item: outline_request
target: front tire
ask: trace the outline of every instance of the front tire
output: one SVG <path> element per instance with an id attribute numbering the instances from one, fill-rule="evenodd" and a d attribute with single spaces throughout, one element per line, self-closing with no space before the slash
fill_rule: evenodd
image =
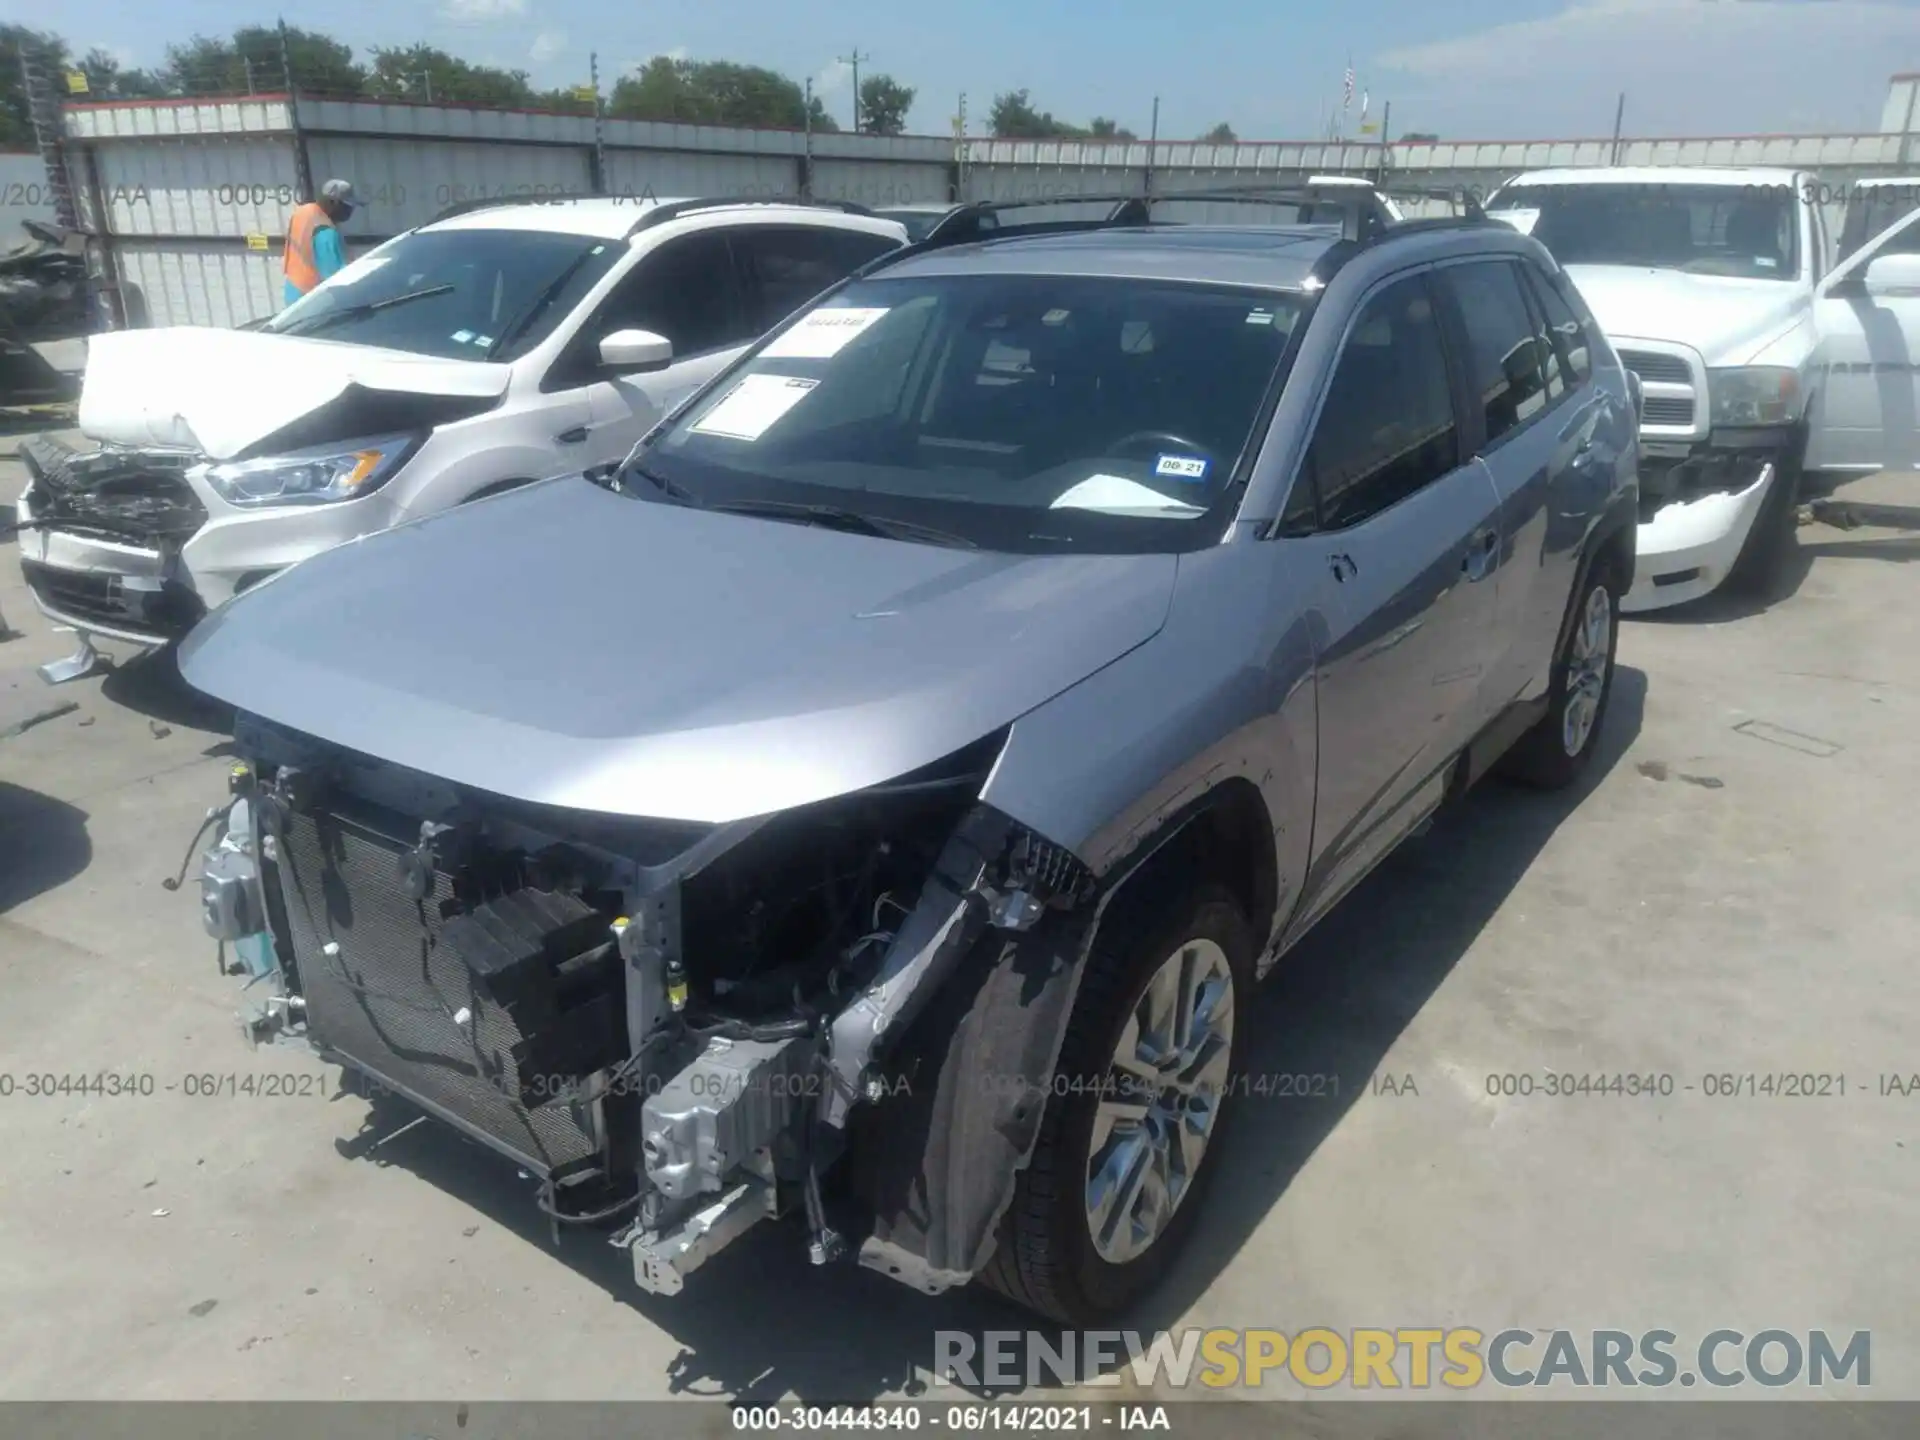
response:
<path id="1" fill-rule="evenodd" d="M 1620 581 L 1609 554 L 1596 557 L 1576 593 L 1572 622 L 1553 665 L 1547 712 L 1511 749 L 1500 767 L 1507 777 L 1537 788 L 1556 789 L 1572 784 L 1591 762 L 1612 690 L 1619 624 Z"/>
<path id="2" fill-rule="evenodd" d="M 1243 911 L 1225 888 L 1209 883 L 1176 885 L 1172 903 L 1130 904 L 1124 893 L 1105 917 L 1087 961 L 1031 1160 L 1020 1176 L 992 1258 L 979 1279 L 1006 1297 L 1061 1324 L 1084 1327 L 1122 1312 L 1161 1281 L 1192 1231 L 1236 1093 L 1244 1040 L 1239 1020 L 1250 997 L 1254 941 Z"/>

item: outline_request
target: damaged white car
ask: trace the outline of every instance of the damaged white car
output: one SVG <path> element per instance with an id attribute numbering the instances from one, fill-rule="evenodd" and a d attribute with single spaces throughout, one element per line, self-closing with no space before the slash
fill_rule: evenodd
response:
<path id="1" fill-rule="evenodd" d="M 1645 392 L 1641 432 L 1639 569 L 1623 611 L 1653 610 L 1696 599 L 1723 587 L 1765 590 L 1790 546 L 1804 470 L 1870 470 L 1914 463 L 1920 320 L 1920 216 L 1891 212 L 1879 233 L 1856 235 L 1847 259 L 1835 267 L 1821 199 L 1833 190 L 1809 173 L 1782 169 L 1613 168 L 1544 171 L 1521 175 L 1490 197 L 1487 212 L 1543 242 L 1563 265 Z"/>
<path id="2" fill-rule="evenodd" d="M 20 511 L 23 576 L 40 610 L 83 633 L 82 653 L 42 672 L 61 680 L 91 669 L 90 634 L 152 647 L 179 640 L 204 613 L 288 566 L 347 540 L 554 474 L 618 462 L 647 430 L 763 331 L 863 264 L 905 243 L 903 227 L 845 205 L 763 201 L 586 199 L 471 207 L 384 242 L 257 329 L 179 327 L 105 334 L 92 339 L 79 410 L 80 429 L 103 448 L 81 453 L 44 438 L 22 448 L 30 480 Z"/>

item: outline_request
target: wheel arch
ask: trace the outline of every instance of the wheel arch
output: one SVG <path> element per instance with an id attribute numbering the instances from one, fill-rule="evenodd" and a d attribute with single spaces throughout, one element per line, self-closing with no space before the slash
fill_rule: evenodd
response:
<path id="1" fill-rule="evenodd" d="M 1250 779 L 1233 774 L 1166 814 L 1098 874 L 1088 897 L 1071 909 L 1050 911 L 1029 930 L 1018 933 L 988 930 L 941 987 L 942 1004 L 927 1004 L 885 1061 L 899 1099 L 861 1108 L 854 1141 L 859 1185 L 873 1209 L 874 1228 L 860 1248 L 861 1264 L 934 1294 L 975 1277 L 991 1260 L 1020 1175 L 1032 1158 L 1049 1089 L 1095 939 L 1109 918 L 1151 902 L 1156 888 L 1195 864 L 1227 885 L 1242 906 L 1257 947 L 1266 941 L 1276 920 L 1278 881 L 1272 822 L 1259 789 Z"/>

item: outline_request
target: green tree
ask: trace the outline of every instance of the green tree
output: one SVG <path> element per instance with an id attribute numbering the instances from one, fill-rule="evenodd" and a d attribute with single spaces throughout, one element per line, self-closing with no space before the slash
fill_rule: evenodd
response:
<path id="1" fill-rule="evenodd" d="M 247 25 L 225 40 L 196 35 L 184 44 L 169 46 L 163 76 L 169 89 L 181 95 L 271 93 L 287 89 L 288 77 L 277 27 Z M 287 58 L 291 63 L 291 80 L 303 93 L 351 97 L 365 94 L 368 72 L 353 60 L 352 48 L 328 36 L 290 26 L 287 30 Z"/>
<path id="2" fill-rule="evenodd" d="M 750 127 L 800 129 L 808 123 L 809 111 L 806 94 L 798 83 L 772 70 L 729 62 L 683 60 L 657 55 L 636 72 L 617 81 L 608 104 L 608 114 L 623 118 Z M 812 104 L 811 125 L 817 131 L 837 128 L 816 96 Z"/>
<path id="3" fill-rule="evenodd" d="M 989 111 L 989 123 L 994 136 L 1002 138 L 1029 139 L 1088 138 L 1089 131 L 1057 118 L 1049 112 L 1037 110 L 1032 104 L 1027 89 L 997 94 Z"/>
<path id="4" fill-rule="evenodd" d="M 165 83 L 159 76 L 138 68 L 123 68 L 113 56 L 96 47 L 90 50 L 77 67 L 86 77 L 88 85 L 87 97 L 93 99 L 122 99 L 157 98 L 167 95 Z"/>
<path id="5" fill-rule="evenodd" d="M 1437 133 L 1427 132 L 1406 132 L 1397 138 L 1402 142 L 1419 142 L 1436 143 L 1441 139 Z"/>
<path id="6" fill-rule="evenodd" d="M 525 71 L 511 71 L 471 64 L 433 46 L 417 44 L 404 48 L 375 48 L 366 84 L 367 93 L 378 97 L 511 108 L 530 108 L 536 104 L 536 95 Z"/>
<path id="7" fill-rule="evenodd" d="M 905 133 L 907 117 L 917 92 L 913 87 L 904 86 L 887 74 L 870 75 L 861 82 L 858 103 L 861 129 L 863 133 L 883 135 L 899 135 Z"/>
<path id="8" fill-rule="evenodd" d="M 1084 134 L 1093 139 L 1129 142 L 1139 139 L 1137 134 L 1110 118 L 1097 116 L 1090 121 Z"/>
<path id="9" fill-rule="evenodd" d="M 1232 144 L 1238 141 L 1237 135 L 1230 125 L 1223 121 L 1213 126 L 1198 138 L 1199 143 L 1224 144 Z"/>

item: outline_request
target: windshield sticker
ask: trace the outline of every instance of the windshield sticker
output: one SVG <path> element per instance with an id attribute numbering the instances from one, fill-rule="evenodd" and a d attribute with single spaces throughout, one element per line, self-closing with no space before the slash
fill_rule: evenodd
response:
<path id="1" fill-rule="evenodd" d="M 1778 258 L 1771 256 L 1756 256 L 1751 258 L 1753 264 L 1760 268 L 1767 269 L 1776 269 L 1779 265 Z"/>
<path id="2" fill-rule="evenodd" d="M 1071 487 L 1052 502 L 1051 509 L 1074 509 L 1153 518 L 1192 518 L 1206 513 L 1204 508 L 1176 500 L 1135 481 L 1113 475 L 1097 474 Z"/>
<path id="3" fill-rule="evenodd" d="M 1154 473 L 1158 476 L 1171 477 L 1190 482 L 1204 481 L 1208 468 L 1208 463 L 1204 458 L 1168 454 L 1157 456 Z"/>
<path id="4" fill-rule="evenodd" d="M 1071 313 L 1065 308 L 1054 308 L 1046 312 L 1042 317 L 1042 324 L 1051 327 L 1055 327 L 1065 324 Z"/>
<path id="5" fill-rule="evenodd" d="M 692 432 L 754 442 L 818 385 L 816 380 L 776 374 L 752 374 L 744 377 L 690 427 Z"/>
<path id="6" fill-rule="evenodd" d="M 494 337 L 486 335 L 476 335 L 473 340 L 473 344 L 478 347 L 490 347 L 494 342 Z"/>
<path id="7" fill-rule="evenodd" d="M 1245 323 L 1251 325 L 1272 325 L 1274 318 L 1274 313 L 1270 309 L 1258 308 L 1249 312 L 1245 319 Z"/>
<path id="8" fill-rule="evenodd" d="M 765 358 L 830 359 L 888 312 L 887 308 L 860 308 L 842 307 L 817 309 L 802 318 L 759 353 Z"/>
<path id="9" fill-rule="evenodd" d="M 1503 222 L 1523 234 L 1531 234 L 1542 212 L 1537 208 L 1510 208 L 1488 212 L 1489 218 Z"/>
<path id="10" fill-rule="evenodd" d="M 452 333 L 451 338 L 455 343 L 466 344 L 474 338 L 474 331 L 463 329 Z"/>

